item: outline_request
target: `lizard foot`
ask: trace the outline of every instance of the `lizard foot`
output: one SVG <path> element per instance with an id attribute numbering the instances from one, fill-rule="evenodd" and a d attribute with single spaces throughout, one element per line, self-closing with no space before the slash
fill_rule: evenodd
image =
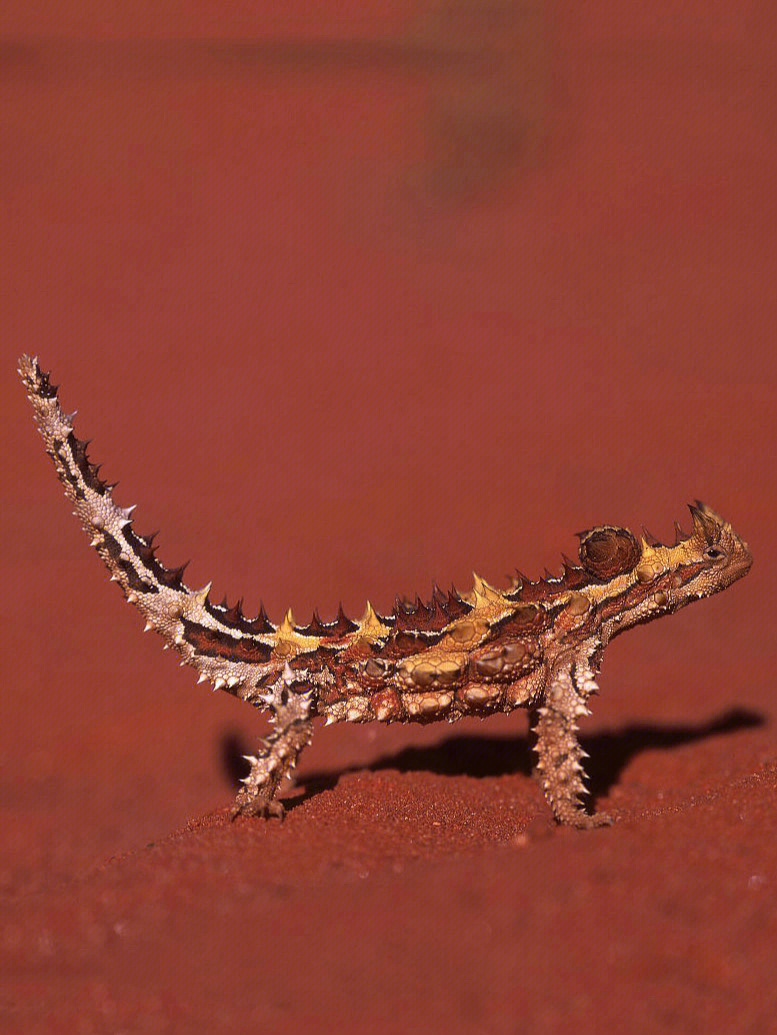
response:
<path id="1" fill-rule="evenodd" d="M 230 820 L 234 821 L 239 816 L 255 816 L 267 819 L 274 818 L 283 819 L 285 815 L 285 809 L 281 802 L 273 799 L 268 800 L 260 796 L 252 796 L 242 789 L 237 796 L 230 812 Z"/>

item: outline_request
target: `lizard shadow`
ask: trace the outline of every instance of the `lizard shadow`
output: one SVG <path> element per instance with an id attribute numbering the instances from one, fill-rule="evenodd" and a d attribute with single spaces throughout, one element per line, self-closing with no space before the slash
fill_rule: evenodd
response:
<path id="1" fill-rule="evenodd" d="M 530 735 L 526 733 L 515 737 L 471 735 L 467 734 L 450 736 L 435 745 L 404 748 L 362 766 L 350 766 L 308 773 L 299 783 L 304 791 L 286 804 L 289 810 L 323 791 L 333 789 L 345 773 L 391 769 L 401 772 L 424 771 L 451 776 L 493 777 L 514 774 L 531 775 L 534 763 Z M 668 750 L 712 736 L 731 734 L 765 725 L 765 715 L 748 709 L 733 708 L 703 723 L 677 725 L 633 724 L 616 731 L 580 736 L 581 746 L 591 757 L 585 761 L 592 798 L 606 795 L 631 759 L 645 750 Z M 228 733 L 221 740 L 221 760 L 226 774 L 236 788 L 248 771 L 248 765 L 241 756 L 250 752 L 239 735 Z"/>

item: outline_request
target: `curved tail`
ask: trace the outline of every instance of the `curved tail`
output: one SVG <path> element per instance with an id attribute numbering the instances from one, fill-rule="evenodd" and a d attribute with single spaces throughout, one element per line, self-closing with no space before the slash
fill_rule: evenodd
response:
<path id="1" fill-rule="evenodd" d="M 63 413 L 57 398 L 57 388 L 50 383 L 49 374 L 41 371 L 37 359 L 22 355 L 18 370 L 26 389 L 46 449 L 93 545 L 127 599 L 144 615 L 147 630 L 154 629 L 182 655 L 182 663 L 190 664 L 200 672 L 200 681 L 210 680 L 216 689 L 224 689 L 247 700 L 257 697 L 256 686 L 268 671 L 276 672 L 280 664 L 270 658 L 276 642 L 275 629 L 262 612 L 254 619 L 246 618 L 237 607 L 213 604 L 208 597 L 209 586 L 193 591 L 182 580 L 183 569 L 169 570 L 159 562 L 152 544 L 153 537 L 142 536 L 134 530 L 131 515 L 134 507 L 120 508 L 113 500 L 111 486 L 99 478 L 99 469 L 87 457 L 87 443 L 75 437 L 71 415 Z"/>

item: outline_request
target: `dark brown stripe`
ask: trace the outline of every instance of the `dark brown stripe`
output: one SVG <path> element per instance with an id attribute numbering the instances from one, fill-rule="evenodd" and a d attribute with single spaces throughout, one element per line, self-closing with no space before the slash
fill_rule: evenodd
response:
<path id="1" fill-rule="evenodd" d="M 340 603 L 336 619 L 330 623 L 323 622 L 317 611 L 313 612 L 312 620 L 306 626 L 295 625 L 295 632 L 304 636 L 314 636 L 331 640 L 339 640 L 358 629 L 358 624 L 347 617 L 344 612 L 342 605 Z M 390 622 L 385 617 L 377 616 L 382 623 Z"/>
<path id="2" fill-rule="evenodd" d="M 632 599 L 638 601 L 648 596 L 652 590 L 641 586 L 624 588 L 618 593 L 599 602 L 596 606 L 596 612 L 599 618 L 604 621 L 627 609 Z"/>
<path id="3" fill-rule="evenodd" d="M 440 642 L 445 632 L 438 632 L 414 630 L 403 630 L 399 631 L 392 631 L 384 645 L 377 644 L 374 648 L 376 656 L 388 659 L 393 659 L 405 657 L 418 653 Z"/>
<path id="4" fill-rule="evenodd" d="M 503 594 L 509 602 L 544 602 L 552 599 L 558 594 L 565 591 L 576 590 L 601 581 L 581 567 L 572 563 L 565 556 L 562 573 L 558 581 L 549 581 L 542 579 L 533 582 L 517 572 L 515 586 Z"/>
<path id="5" fill-rule="evenodd" d="M 167 570 L 156 557 L 154 549 L 149 542 L 138 536 L 133 530 L 129 523 L 122 528 L 123 536 L 133 554 L 158 582 L 168 588 L 178 591 L 183 591 L 182 576 L 185 565 L 175 570 Z"/>
<path id="6" fill-rule="evenodd" d="M 56 398 L 58 386 L 55 386 L 50 383 L 50 372 L 43 372 L 36 362 L 35 367 L 37 375 L 36 391 L 39 396 L 46 399 Z"/>
<path id="7" fill-rule="evenodd" d="M 431 598 L 425 604 L 417 594 L 414 602 L 397 597 L 392 613 L 388 620 L 393 626 L 397 633 L 407 632 L 412 635 L 427 634 L 426 643 L 435 643 L 440 637 L 434 638 L 433 634 L 442 632 L 452 621 L 472 611 L 472 606 L 461 599 L 456 590 L 452 588 L 447 595 L 435 584 Z"/>
<path id="8" fill-rule="evenodd" d="M 226 608 L 226 602 L 221 605 L 215 605 L 207 599 L 203 606 L 207 613 L 222 625 L 244 632 L 255 635 L 273 633 L 276 629 L 268 620 L 263 608 L 255 618 L 251 619 L 242 614 L 240 602 L 231 608 Z"/>
<path id="9" fill-rule="evenodd" d="M 515 611 L 510 613 L 491 625 L 489 638 L 508 634 L 518 636 L 527 634 L 534 635 L 549 626 L 554 614 L 561 608 L 545 609 L 538 605 L 527 604 L 518 606 Z"/>
<path id="10" fill-rule="evenodd" d="M 225 633 L 205 628 L 195 623 L 183 618 L 184 639 L 202 656 L 219 658 L 238 663 L 260 664 L 270 660 L 273 646 L 244 638 L 237 640 Z"/>
<path id="11" fill-rule="evenodd" d="M 599 611 L 603 621 L 623 613 L 627 612 L 658 592 L 668 589 L 674 576 L 679 575 L 685 585 L 708 566 L 705 562 L 694 562 L 679 566 L 675 571 L 667 571 L 652 582 L 645 584 L 638 584 L 601 605 Z M 656 618 L 663 616 L 666 612 L 659 609 L 642 616 L 636 624 L 646 624 Z M 613 631 L 612 636 L 616 636 L 631 626 L 617 626 Z M 680 602 L 679 607 L 691 602 L 691 598 Z M 679 605 L 675 604 L 672 611 Z"/>
<path id="12" fill-rule="evenodd" d="M 597 581 L 583 568 L 571 563 L 564 557 L 563 577 L 559 588 L 567 590 L 578 590 Z"/>
<path id="13" fill-rule="evenodd" d="M 58 472 L 62 480 L 70 484 L 77 499 L 81 500 L 85 499 L 85 495 L 79 480 L 70 468 L 68 461 L 62 451 L 63 441 L 60 439 L 54 439 L 52 444 L 55 456 L 58 463 Z"/>
<path id="14" fill-rule="evenodd" d="M 289 660 L 289 664 L 292 670 L 304 670 L 314 673 L 318 673 L 330 664 L 330 660 L 324 656 L 317 650 L 312 650 L 306 653 L 302 653 Z"/>
<path id="15" fill-rule="evenodd" d="M 629 587 L 612 597 L 608 598 L 600 603 L 597 608 L 597 612 L 602 622 L 606 621 L 615 616 L 625 612 L 638 605 L 653 594 L 658 586 L 659 580 L 645 585 L 638 583 Z"/>
<path id="16" fill-rule="evenodd" d="M 124 574 L 130 589 L 142 593 L 158 593 L 158 589 L 154 584 L 148 583 L 141 578 L 130 561 L 122 556 L 120 544 L 106 531 L 101 531 L 104 541 L 104 547 L 115 564 Z"/>
<path id="17" fill-rule="evenodd" d="M 86 451 L 88 443 L 77 439 L 72 431 L 67 435 L 67 441 L 73 461 L 80 473 L 84 483 L 98 495 L 104 495 L 108 486 L 98 477 L 98 468 L 89 462 Z"/>
<path id="18" fill-rule="evenodd" d="M 681 577 L 683 584 L 687 584 L 702 571 L 709 567 L 708 562 L 700 561 L 678 566 L 676 573 Z"/>
<path id="19" fill-rule="evenodd" d="M 592 577 L 587 576 L 583 581 L 577 576 L 568 583 L 562 579 L 556 582 L 549 582 L 543 579 L 533 582 L 525 582 L 520 592 L 516 595 L 511 595 L 510 599 L 517 602 L 534 603 L 544 603 L 552 600 L 560 593 L 589 584 L 595 581 Z"/>
<path id="20" fill-rule="evenodd" d="M 321 642 L 316 650 L 331 659 L 337 659 L 350 645 L 348 641 L 341 641 L 339 642 Z"/>

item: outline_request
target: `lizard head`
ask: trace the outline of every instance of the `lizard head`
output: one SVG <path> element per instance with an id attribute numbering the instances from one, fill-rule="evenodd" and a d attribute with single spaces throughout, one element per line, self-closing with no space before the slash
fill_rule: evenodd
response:
<path id="1" fill-rule="evenodd" d="M 585 568 L 602 583 L 590 591 L 598 606 L 607 639 L 634 625 L 650 621 L 724 589 L 748 572 L 752 563 L 752 557 L 746 543 L 734 532 L 730 524 L 701 502 L 689 506 L 694 527 L 688 536 L 678 526 L 678 537 L 674 547 L 651 541 L 646 534 L 640 544 L 628 530 L 604 527 L 582 534 L 581 559 Z"/>
<path id="2" fill-rule="evenodd" d="M 752 563 L 752 556 L 746 544 L 722 518 L 700 501 L 689 506 L 693 523 L 693 530 L 689 536 L 683 538 L 678 531 L 678 540 L 673 548 L 660 544 L 652 545 L 643 539 L 641 559 L 633 572 L 637 582 L 648 587 L 659 584 L 668 598 L 666 610 L 674 610 L 694 601 L 721 591 L 748 572 Z"/>

